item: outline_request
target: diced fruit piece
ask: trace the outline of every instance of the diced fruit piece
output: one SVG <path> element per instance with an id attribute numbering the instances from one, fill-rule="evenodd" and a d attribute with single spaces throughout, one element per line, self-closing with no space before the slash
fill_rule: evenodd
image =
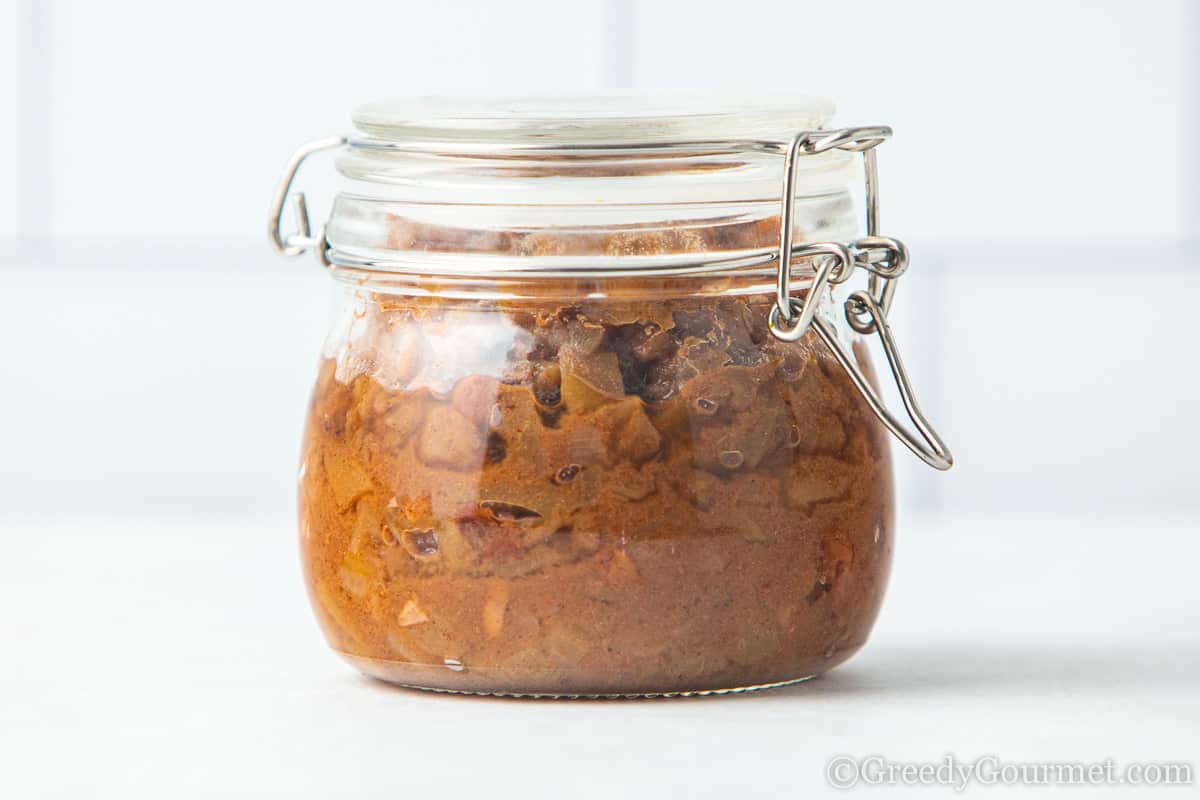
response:
<path id="1" fill-rule="evenodd" d="M 394 449 L 403 445 L 411 435 L 420 426 L 424 413 L 424 404 L 421 398 L 415 397 L 404 402 L 400 402 L 393 405 L 382 415 L 380 428 L 386 440 L 387 446 Z"/>
<path id="2" fill-rule="evenodd" d="M 827 584 L 833 584 L 853 562 L 854 556 L 854 549 L 841 535 L 833 535 L 826 538 L 823 544 L 822 577 Z"/>
<path id="3" fill-rule="evenodd" d="M 369 576 L 360 572 L 347 567 L 342 567 L 338 572 L 339 585 L 348 593 L 356 597 L 361 597 L 366 595 L 370 587 L 370 583 Z"/>
<path id="4" fill-rule="evenodd" d="M 636 397 L 630 397 L 608 406 L 598 412 L 596 416 L 600 428 L 610 431 L 607 445 L 610 463 L 621 461 L 644 462 L 659 452 L 662 442 L 661 435 L 645 413 L 643 401 Z"/>
<path id="5" fill-rule="evenodd" d="M 809 506 L 816 503 L 838 499 L 848 493 L 853 477 L 853 473 L 845 462 L 826 456 L 813 456 L 804 459 L 798 464 L 795 473 L 788 482 L 786 491 L 789 505 L 793 507 Z"/>
<path id="6" fill-rule="evenodd" d="M 694 469 L 686 471 L 675 483 L 676 490 L 687 499 L 698 509 L 703 511 L 711 509 L 716 502 L 721 486 L 721 481 L 709 472 L 698 469 Z"/>
<path id="7" fill-rule="evenodd" d="M 567 432 L 566 444 L 565 461 L 582 465 L 591 465 L 609 462 L 608 450 L 601 427 L 585 423 L 581 423 L 574 426 Z"/>
<path id="8" fill-rule="evenodd" d="M 557 666 L 576 667 L 589 651 L 593 650 L 597 645 L 584 629 L 568 620 L 556 617 L 543 621 L 543 646 L 545 655 L 549 658 L 551 663 Z"/>
<path id="9" fill-rule="evenodd" d="M 510 584 L 503 580 L 493 580 L 489 584 L 482 611 L 483 627 L 486 634 L 489 638 L 495 638 L 500 635 L 503 629 L 506 609 L 509 601 L 510 591 Z"/>
<path id="10" fill-rule="evenodd" d="M 372 478 L 365 468 L 349 457 L 326 450 L 322 457 L 323 469 L 334 499 L 339 509 L 344 510 L 350 508 L 355 501 L 373 488 Z"/>
<path id="11" fill-rule="evenodd" d="M 582 356 L 567 350 L 560 353 L 560 366 L 562 370 L 562 396 L 571 413 L 582 413 L 624 397 L 624 387 L 616 354 L 612 352 L 600 352 Z"/>
<path id="12" fill-rule="evenodd" d="M 482 464 L 486 454 L 486 442 L 484 434 L 467 418 L 453 408 L 436 405 L 428 414 L 419 436 L 418 452 L 421 459 L 427 465 L 461 471 L 478 470 Z"/>
<path id="13" fill-rule="evenodd" d="M 470 376 L 460 380 L 451 392 L 451 403 L 454 409 L 479 428 L 487 427 L 495 405 L 500 381 L 486 376 Z"/>
<path id="14" fill-rule="evenodd" d="M 415 599 L 410 598 L 405 604 L 398 617 L 398 622 L 401 627 L 409 627 L 427 622 L 429 618 L 425 612 L 420 608 Z"/>
<path id="15" fill-rule="evenodd" d="M 756 469 L 762 461 L 785 444 L 789 434 L 786 413 L 782 406 L 765 406 L 754 411 L 736 414 L 729 422 L 718 422 L 707 424 L 694 434 L 694 451 L 697 465 L 722 473 Z"/>
<path id="16" fill-rule="evenodd" d="M 609 473 L 608 478 L 614 491 L 629 502 L 637 502 L 647 497 L 656 490 L 656 482 L 654 476 L 651 472 L 637 468 L 630 464 L 619 464 Z"/>
<path id="17" fill-rule="evenodd" d="M 628 586 L 636 583 L 641 579 L 637 567 L 626 551 L 622 547 L 613 551 L 607 566 L 607 576 L 610 583 L 620 586 Z"/>

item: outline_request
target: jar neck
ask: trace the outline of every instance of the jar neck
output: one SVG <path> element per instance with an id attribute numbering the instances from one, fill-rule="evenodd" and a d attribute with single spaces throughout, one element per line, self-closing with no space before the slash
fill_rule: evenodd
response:
<path id="1" fill-rule="evenodd" d="M 449 153 L 378 151 L 351 144 L 337 160 L 343 182 L 325 232 L 333 263 L 382 271 L 445 275 L 484 275 L 598 271 L 606 273 L 675 266 L 707 254 L 718 256 L 759 253 L 778 247 L 780 198 L 785 159 L 777 152 L 752 148 L 673 151 L 486 156 Z M 794 227 L 796 241 L 843 241 L 853 238 L 857 224 L 850 189 L 855 174 L 849 153 L 833 151 L 800 160 L 795 178 Z"/>

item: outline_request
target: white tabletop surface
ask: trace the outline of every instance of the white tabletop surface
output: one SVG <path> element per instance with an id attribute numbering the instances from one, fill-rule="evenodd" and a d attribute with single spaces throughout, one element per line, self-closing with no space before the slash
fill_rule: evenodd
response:
<path id="1" fill-rule="evenodd" d="M 325 648 L 308 609 L 289 523 L 105 522 L 58 524 L 0 521 L 0 642 L 0 797 L 190 797 L 194 796 L 379 797 L 674 797 L 813 796 L 831 792 L 825 766 L 834 755 L 880 755 L 893 762 L 938 762 L 949 753 L 963 763 L 989 754 L 1005 761 L 1200 762 L 1200 526 L 1190 520 L 1015 519 L 910 521 L 901 532 L 889 598 L 872 640 L 852 662 L 807 685 L 741 696 L 653 701 L 524 701 L 448 696 L 395 689 L 360 677 Z M 1191 788 L 1104 788 L 1103 797 L 1193 795 Z M 1088 790 L 1034 787 L 1023 796 L 1087 794 Z M 950 789 L 911 787 L 909 791 L 953 794 Z M 995 795 L 998 789 L 974 785 L 969 792 Z M 860 786 L 857 791 L 883 796 L 885 788 Z"/>

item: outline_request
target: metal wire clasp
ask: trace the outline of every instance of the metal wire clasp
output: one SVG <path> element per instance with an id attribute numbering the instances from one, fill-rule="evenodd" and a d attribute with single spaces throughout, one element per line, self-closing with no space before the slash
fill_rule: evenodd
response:
<path id="1" fill-rule="evenodd" d="M 347 139 L 343 136 L 335 136 L 312 141 L 298 149 L 290 159 L 274 195 L 268 221 L 268 234 L 274 249 L 284 256 L 300 255 L 309 250 L 314 250 L 321 264 L 326 267 L 330 266 L 324 225 L 313 236 L 304 192 L 298 192 L 292 195 L 297 231 L 286 235 L 282 231 L 282 214 L 294 179 L 302 163 L 312 154 L 346 145 Z"/>
<path id="2" fill-rule="evenodd" d="M 950 469 L 954 460 L 949 450 L 921 412 L 887 321 L 898 278 L 906 271 L 910 258 L 906 247 L 900 240 L 879 235 L 879 199 L 877 162 L 874 148 L 891 137 L 892 129 L 883 126 L 799 132 L 786 148 L 781 213 L 776 302 L 768 318 L 768 328 L 776 338 L 790 342 L 799 340 L 812 328 L 831 351 L 876 415 L 892 434 L 927 464 L 939 470 Z M 863 153 L 867 235 L 849 244 L 822 242 L 793 245 L 796 169 L 798 158 L 835 149 Z M 888 410 L 850 352 L 841 344 L 832 326 L 815 313 L 828 285 L 844 283 L 858 267 L 869 273 L 867 291 L 854 291 L 844 303 L 847 321 L 858 334 L 877 333 L 915 435 Z M 815 273 L 803 301 L 791 296 L 791 275 L 793 259 L 811 257 Z"/>

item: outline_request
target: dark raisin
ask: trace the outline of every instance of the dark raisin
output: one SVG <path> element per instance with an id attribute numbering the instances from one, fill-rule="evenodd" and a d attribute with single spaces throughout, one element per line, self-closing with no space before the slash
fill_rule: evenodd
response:
<path id="1" fill-rule="evenodd" d="M 673 378 L 661 374 L 655 376 L 643 386 L 638 395 L 647 402 L 662 402 L 672 397 L 678 388 Z"/>
<path id="2" fill-rule="evenodd" d="M 577 476 L 581 469 L 580 465 L 574 464 L 569 464 L 558 471 L 555 477 L 555 482 L 561 484 L 567 483 L 571 481 Z"/>
<path id="3" fill-rule="evenodd" d="M 552 408 L 558 406 L 561 401 L 561 391 L 558 386 L 544 389 L 540 387 L 535 391 L 535 397 L 540 406 Z"/>
<path id="4" fill-rule="evenodd" d="M 405 549 L 415 557 L 426 558 L 437 555 L 439 548 L 437 533 L 431 529 L 406 530 L 403 534 L 403 541 Z"/>
<path id="5" fill-rule="evenodd" d="M 621 358 L 618 363 L 621 375 L 624 392 L 628 395 L 640 395 L 644 390 L 647 380 L 647 372 L 645 365 L 631 359 Z"/>
<path id="6" fill-rule="evenodd" d="M 677 348 L 677 343 L 664 331 L 647 328 L 643 330 L 644 337 L 634 345 L 632 351 L 634 356 L 642 361 L 657 361 L 672 356 Z"/>
<path id="7" fill-rule="evenodd" d="M 551 342 L 544 338 L 537 338 L 529 351 L 526 357 L 530 362 L 542 362 L 552 360 L 557 357 L 557 346 Z"/>
<path id="8" fill-rule="evenodd" d="M 799 446 L 802 441 L 802 430 L 795 424 L 789 426 L 789 429 L 787 433 L 786 444 L 787 448 L 794 448 Z"/>
<path id="9" fill-rule="evenodd" d="M 674 324 L 673 334 L 678 341 L 688 337 L 703 339 L 714 329 L 715 320 L 711 312 L 707 311 L 683 310 L 675 310 L 673 314 Z"/>
<path id="10" fill-rule="evenodd" d="M 533 381 L 533 391 L 538 404 L 544 407 L 557 407 L 561 402 L 561 368 L 556 364 L 548 364 L 539 369 Z"/>
<path id="11" fill-rule="evenodd" d="M 493 500 L 479 501 L 479 507 L 489 512 L 496 520 L 520 520 L 542 517 L 539 513 L 532 509 L 516 504 Z"/>
<path id="12" fill-rule="evenodd" d="M 806 597 L 806 601 L 811 604 L 818 600 L 832 588 L 830 584 L 821 579 L 814 583 L 812 588 Z"/>
<path id="13" fill-rule="evenodd" d="M 506 444 L 503 436 L 495 432 L 491 432 L 487 437 L 486 458 L 487 463 L 494 464 L 503 461 L 506 455 Z"/>
<path id="14" fill-rule="evenodd" d="M 553 409 L 547 409 L 539 407 L 537 410 L 543 426 L 549 428 L 557 428 L 561 417 L 565 410 L 565 406 L 560 406 Z"/>
<path id="15" fill-rule="evenodd" d="M 581 306 L 576 305 L 562 307 L 558 312 L 557 317 L 561 322 L 567 322 L 582 319 L 584 316 Z"/>
<path id="16" fill-rule="evenodd" d="M 637 345 L 645 335 L 643 326 L 639 324 L 627 324 L 609 328 L 606 337 L 607 347 L 616 354 L 624 391 L 626 395 L 640 394 L 645 384 L 647 370 L 645 364 L 633 354 Z"/>

